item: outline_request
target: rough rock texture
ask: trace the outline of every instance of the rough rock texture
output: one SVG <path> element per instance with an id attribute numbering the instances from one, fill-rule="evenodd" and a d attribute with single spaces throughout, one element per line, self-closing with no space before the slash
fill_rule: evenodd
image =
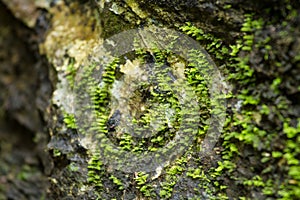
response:
<path id="1" fill-rule="evenodd" d="M 30 140 L 20 144 L 28 149 L 35 145 L 37 153 L 19 156 L 29 158 L 6 160 L 8 149 L 1 140 L 0 155 L 6 165 L 1 166 L 0 182 L 6 183 L 0 188 L 3 198 L 16 199 L 38 199 L 47 193 L 46 199 L 300 199 L 300 105 L 300 53 L 300 4 L 291 0 L 279 1 L 275 0 L 246 2 L 242 1 L 163 0 L 137 1 L 133 0 L 65 1 L 3 1 L 1 16 L 1 49 L 11 47 L 10 51 L 1 51 L 0 85 L 4 89 L 0 96 L 0 114 L 3 119 L 12 118 L 21 126 L 26 128 L 27 139 L 33 137 L 38 138 L 36 144 Z M 105 58 L 110 58 L 108 53 L 100 47 L 107 38 L 132 28 L 144 28 L 151 25 L 171 28 L 196 40 L 208 53 L 225 79 L 223 89 L 227 102 L 225 124 L 220 138 L 210 155 L 201 156 L 201 143 L 208 129 L 206 119 L 218 110 L 208 108 L 215 102 L 209 100 L 207 84 L 193 66 L 172 53 L 153 49 L 128 53 L 113 61 L 105 68 Z M 171 163 L 159 166 L 152 172 L 135 171 L 129 172 L 115 168 L 105 162 L 107 154 L 97 153 L 94 141 L 102 141 L 99 147 L 109 151 L 100 132 L 104 132 L 111 143 L 119 146 L 125 151 L 139 153 L 147 151 L 155 152 L 174 139 L 181 115 L 177 113 L 177 99 L 169 93 L 170 89 L 164 83 L 183 76 L 195 91 L 195 95 L 201 108 L 199 112 L 199 128 L 192 143 L 184 154 L 173 159 Z M 87 86 L 91 89 L 85 92 L 93 97 L 95 112 L 99 119 L 89 125 L 100 133 L 92 138 L 74 112 L 74 106 L 79 100 L 74 97 L 74 91 Z M 124 132 L 124 121 L 120 120 L 125 103 L 118 103 L 118 98 L 128 96 L 128 107 L 138 124 L 148 125 L 159 132 L 155 137 L 135 139 Z M 165 81 L 157 73 L 153 83 L 140 84 L 149 67 L 165 66 L 173 70 L 166 72 Z M 33 186 L 35 194 L 28 190 L 20 190 L 20 184 L 27 183 L 32 186 L 36 176 L 45 186 L 40 188 Z M 166 104 L 166 118 L 161 118 L 149 110 Z M 104 70 L 100 83 L 92 79 L 94 70 Z M 200 53 L 191 55 L 194 62 L 206 65 Z M 23 165 L 21 172 L 9 171 L 7 165 Z M 7 129 L 14 134 L 13 142 L 23 137 L 19 130 Z M 150 123 L 147 119 L 152 117 L 161 119 L 161 124 Z M 1 139 L 9 141 L 8 135 L 1 132 Z M 123 45 L 110 40 L 107 45 Z M 45 182 L 47 176 L 50 185 L 47 191 Z M 131 75 L 138 75 L 139 79 L 129 79 Z M 11 17 L 5 5 L 16 18 Z M 80 93 L 83 100 L 86 93 Z M 109 104 L 109 98 L 116 99 Z M 32 172 L 39 175 L 31 177 Z M 53 94 L 51 84 L 55 86 Z M 11 156 L 18 153 L 12 151 Z"/>
<path id="2" fill-rule="evenodd" d="M 46 191 L 48 183 L 46 175 L 50 173 L 49 168 L 49 157 L 45 147 L 49 137 L 46 123 L 41 116 L 46 116 L 46 109 L 49 104 L 52 91 L 52 85 L 49 79 L 48 74 L 50 67 L 45 59 L 39 55 L 38 48 L 38 41 L 41 41 L 44 28 L 37 24 L 35 30 L 30 29 L 20 21 L 19 22 L 1 1 L 0 6 L 0 84 L 0 172 L 0 199 L 39 199 L 46 196 Z M 42 15 L 39 19 L 42 20 Z"/>

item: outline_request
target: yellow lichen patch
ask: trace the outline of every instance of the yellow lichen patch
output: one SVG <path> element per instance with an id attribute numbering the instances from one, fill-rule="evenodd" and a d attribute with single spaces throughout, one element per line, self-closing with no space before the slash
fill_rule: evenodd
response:
<path id="1" fill-rule="evenodd" d="M 133 12 L 139 16 L 140 18 L 144 19 L 148 17 L 148 15 L 145 11 L 141 10 L 138 3 L 134 0 L 126 0 L 127 5 L 131 8 Z"/>
<path id="2" fill-rule="evenodd" d="M 48 32 L 44 43 L 40 45 L 40 49 L 41 53 L 46 54 L 50 62 L 54 64 L 56 70 L 60 70 L 65 71 L 62 67 L 66 65 L 62 66 L 63 60 L 66 56 L 75 58 L 75 68 L 80 64 L 86 59 L 88 55 L 94 48 L 102 43 L 102 41 L 99 37 L 101 31 L 96 19 L 95 13 L 90 9 L 83 10 L 85 7 L 80 7 L 75 3 L 67 6 L 62 3 L 49 10 L 52 15 L 51 28 Z"/>
<path id="3" fill-rule="evenodd" d="M 53 93 L 53 103 L 59 106 L 62 106 L 66 112 L 73 113 L 74 94 L 72 92 L 72 84 L 74 84 L 76 73 L 79 67 L 89 63 L 88 59 L 95 49 L 103 43 L 103 39 L 100 38 L 101 32 L 98 17 L 95 11 L 89 7 L 89 4 L 84 5 L 76 3 L 72 3 L 66 6 L 62 1 L 48 11 L 52 15 L 50 28 L 48 31 L 44 42 L 39 45 L 41 54 L 45 54 L 47 56 L 48 60 L 53 66 L 57 72 L 58 82 L 56 86 L 56 89 Z"/>

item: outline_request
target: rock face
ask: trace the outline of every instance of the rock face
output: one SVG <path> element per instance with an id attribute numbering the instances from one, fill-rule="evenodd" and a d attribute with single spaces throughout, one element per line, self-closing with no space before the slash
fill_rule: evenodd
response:
<path id="1" fill-rule="evenodd" d="M 4 1 L 2 7 L 7 6 L 16 19 L 6 26 L 8 31 L 16 23 L 23 23 L 18 30 L 26 30 L 32 38 L 28 44 L 35 54 L 34 58 L 42 63 L 10 85 L 9 78 L 0 78 L 1 84 L 7 87 L 10 100 L 4 95 L 0 96 L 4 103 L 0 107 L 38 139 L 36 146 L 44 171 L 39 176 L 44 184 L 45 176 L 49 179 L 49 189 L 38 188 L 40 196 L 47 194 L 46 199 L 258 199 L 300 199 L 300 175 L 300 109 L 299 105 L 300 97 L 300 55 L 299 2 L 290 0 L 280 1 L 205 1 L 199 0 L 179 1 L 159 0 L 143 1 L 128 0 L 72 1 L 51 1 L 47 0 L 33 1 Z M 35 82 L 39 80 L 35 95 L 24 95 Z M 1 30 L 1 38 L 9 38 L 7 32 Z M 24 59 L 24 67 L 34 61 Z M 7 68 L 14 65 L 12 60 L 7 62 Z M 24 84 L 24 89 L 10 89 Z M 27 36 L 21 36 L 22 40 L 27 41 Z M 12 104 L 14 97 L 19 104 Z M 32 76 L 32 82 L 25 80 Z M 23 51 L 17 55 L 27 55 Z M 25 104 L 33 101 L 37 104 Z M 8 114 L 2 114 L 5 119 Z"/>

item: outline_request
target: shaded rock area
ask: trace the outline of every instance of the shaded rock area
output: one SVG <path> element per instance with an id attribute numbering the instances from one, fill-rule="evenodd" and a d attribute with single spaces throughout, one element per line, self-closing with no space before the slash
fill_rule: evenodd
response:
<path id="1" fill-rule="evenodd" d="M 31 29 L 15 18 L 2 2 L 0 4 L 0 106 L 0 199 L 40 199 L 46 196 L 48 184 L 46 174 L 50 172 L 51 164 L 47 155 L 45 147 L 49 136 L 46 127 L 43 116 L 48 105 L 52 89 L 48 76 L 49 67 L 43 58 L 39 56 L 37 46 L 38 37 L 38 33 Z M 40 31 L 37 27 L 36 31 Z"/>
<path id="2" fill-rule="evenodd" d="M 1 0 L 0 5 L 0 199 L 175 199 L 281 199 L 285 200 L 300 199 L 300 8 L 297 0 L 273 0 L 259 1 L 223 0 L 219 1 L 207 0 L 92 0 L 88 1 L 78 0 L 25 0 Z M 184 155 L 179 156 L 171 163 L 159 166 L 152 172 L 135 171 L 129 172 L 115 169 L 96 152 L 93 140 L 100 139 L 86 134 L 73 113 L 73 93 L 81 82 L 90 81 L 89 69 L 98 68 L 104 71 L 103 81 L 92 89 L 100 119 L 89 125 L 96 130 L 103 130 L 107 137 L 126 151 L 137 153 L 148 151 L 155 152 L 174 138 L 177 118 L 167 117 L 168 123 L 157 124 L 164 127 L 157 135 L 149 139 L 134 139 L 128 134 L 121 133 L 126 123 L 119 118 L 126 112 L 126 101 L 118 105 L 118 98 L 129 96 L 131 110 L 137 121 L 146 115 L 159 118 L 160 112 L 146 112 L 155 100 L 161 98 L 168 103 L 169 93 L 158 87 L 147 83 L 138 87 L 125 75 L 140 75 L 139 83 L 144 78 L 141 74 L 147 74 L 147 68 L 141 73 L 142 57 L 146 63 L 157 63 L 167 67 L 179 66 L 180 77 L 189 77 L 190 84 L 194 87 L 197 100 L 204 108 L 200 110 L 199 117 L 205 119 L 213 112 L 205 107 L 210 105 L 202 78 L 193 67 L 170 53 L 153 50 L 132 52 L 116 60 L 104 70 L 104 62 L 96 56 L 110 54 L 99 48 L 108 37 L 132 28 L 143 28 L 151 25 L 170 28 L 189 36 L 199 43 L 208 53 L 225 79 L 224 89 L 227 102 L 225 123 L 221 136 L 210 154 L 201 156 L 203 138 L 208 128 L 203 120 L 199 122 L 199 131 Z M 203 65 L 203 59 L 197 54 L 193 58 Z M 169 112 L 176 106 L 170 103 Z M 82 78 L 76 75 L 84 71 Z M 98 144 L 104 149 L 106 144 Z M 112 46 L 119 45 L 109 41 Z"/>

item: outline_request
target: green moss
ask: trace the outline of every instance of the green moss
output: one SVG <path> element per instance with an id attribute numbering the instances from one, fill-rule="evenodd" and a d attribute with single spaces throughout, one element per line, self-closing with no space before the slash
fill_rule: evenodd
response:
<path id="1" fill-rule="evenodd" d="M 265 185 L 265 184 L 261 177 L 257 175 L 255 176 L 251 179 L 249 180 L 245 180 L 243 183 L 244 185 L 258 187 L 264 187 Z"/>
<path id="2" fill-rule="evenodd" d="M 187 22 L 186 25 L 179 27 L 180 30 L 187 34 L 192 36 L 193 37 L 197 40 L 203 42 L 205 48 L 209 53 L 213 53 L 217 59 L 224 59 L 225 57 L 228 53 L 229 51 L 227 46 L 222 45 L 222 40 L 213 36 L 213 35 L 209 33 L 205 33 L 202 29 L 196 27 L 189 22 Z"/>
<path id="3" fill-rule="evenodd" d="M 122 181 L 118 179 L 118 178 L 113 175 L 112 175 L 108 178 L 112 180 L 114 184 L 118 187 L 119 190 L 124 190 L 124 187 Z"/>
<path id="4" fill-rule="evenodd" d="M 213 177 L 223 176 L 226 174 L 232 174 L 235 170 L 236 165 L 233 160 L 240 154 L 238 146 L 246 145 L 250 145 L 258 151 L 264 149 L 269 152 L 271 148 L 271 142 L 276 136 L 276 132 L 268 133 L 260 126 L 260 122 L 263 116 L 267 116 L 275 109 L 287 109 L 285 100 L 280 101 L 275 108 L 262 103 L 259 95 L 254 95 L 252 83 L 256 82 L 254 71 L 249 61 L 250 59 L 247 52 L 252 52 L 254 48 L 265 48 L 264 60 L 269 60 L 269 52 L 273 49 L 268 43 L 271 41 L 270 37 L 258 40 L 256 38 L 264 25 L 263 19 L 253 20 L 254 15 L 245 15 L 245 21 L 240 31 L 244 33 L 240 39 L 237 39 L 236 44 L 229 45 L 229 47 L 224 44 L 219 45 L 219 40 L 215 37 L 194 26 L 190 22 L 179 29 L 192 36 L 202 43 L 209 52 L 213 54 L 216 61 L 219 60 L 227 66 L 228 80 L 238 85 L 237 88 L 246 88 L 230 97 L 237 98 L 240 103 L 233 115 L 227 117 L 223 139 L 223 146 L 225 149 L 222 153 L 223 162 L 218 162 L 218 166 L 211 175 Z M 279 195 L 284 199 L 294 199 L 299 197 L 299 160 L 295 157 L 299 152 L 296 147 L 299 142 L 296 138 L 299 134 L 299 130 L 289 125 L 285 121 L 283 131 L 287 136 L 287 138 L 294 138 L 293 142 L 288 139 L 284 151 L 273 151 L 264 155 L 261 161 L 264 163 L 271 162 L 272 159 L 285 159 L 289 164 L 288 170 L 289 177 L 280 186 L 281 190 L 278 191 L 279 183 L 272 180 L 273 176 L 265 182 L 265 178 L 256 176 L 252 179 L 242 181 L 246 187 L 254 187 L 259 188 L 266 196 Z M 270 85 L 273 93 L 279 95 L 281 92 L 279 88 L 282 82 L 281 77 L 276 77 Z M 196 169 L 187 173 L 187 175 L 193 178 L 204 178 L 200 169 Z M 262 171 L 265 174 L 271 173 L 271 166 Z M 257 106 L 261 109 L 259 110 L 253 109 Z M 281 131 L 279 127 L 276 131 Z"/>
<path id="5" fill-rule="evenodd" d="M 77 129 L 78 128 L 76 124 L 76 120 L 74 115 L 72 114 L 64 113 L 64 122 L 68 128 L 75 129 Z"/>
<path id="6" fill-rule="evenodd" d="M 61 151 L 57 149 L 54 149 L 53 151 L 53 155 L 54 157 L 58 157 L 61 156 Z"/>
<path id="7" fill-rule="evenodd" d="M 299 189 L 300 187 L 300 162 L 298 158 L 300 154 L 300 145 L 299 147 L 300 139 L 300 119 L 298 119 L 298 122 L 296 127 L 291 126 L 288 121 L 284 122 L 283 131 L 286 135 L 288 139 L 286 140 L 285 147 L 283 151 L 283 155 L 282 157 L 287 163 L 287 167 L 288 179 L 287 179 L 280 185 L 280 189 L 279 194 L 283 195 L 281 199 L 287 200 L 288 199 L 295 199 L 299 197 L 300 195 Z"/>
<path id="8" fill-rule="evenodd" d="M 185 114 L 184 111 L 180 107 L 176 94 L 172 94 L 172 89 L 169 84 L 170 79 L 166 79 L 167 74 L 171 72 L 171 68 L 162 69 L 163 65 L 171 59 L 168 58 L 174 56 L 169 53 L 153 49 L 152 52 L 156 62 L 155 61 L 154 70 L 155 76 L 150 78 L 156 78 L 153 81 L 142 86 L 142 92 L 144 91 L 149 92 L 147 97 L 150 103 L 159 106 L 157 107 L 146 108 L 140 117 L 133 119 L 132 123 L 146 128 L 149 126 L 151 118 L 158 119 L 162 125 L 158 130 L 158 134 L 148 139 L 137 139 L 132 137 L 126 132 L 123 133 L 117 132 L 118 136 L 117 138 L 110 138 L 114 143 L 121 147 L 124 151 L 135 152 L 141 152 L 148 149 L 154 151 L 171 141 L 174 136 L 175 131 L 179 128 L 181 115 Z M 112 95 L 110 91 L 113 86 L 116 75 L 116 69 L 120 67 L 116 60 L 115 62 L 109 64 L 105 69 L 102 76 L 103 84 L 96 86 L 92 86 L 89 90 L 93 103 L 97 120 L 91 124 L 90 130 L 98 131 L 97 139 L 103 139 L 111 134 L 114 134 L 114 130 L 108 130 L 107 124 L 111 117 L 113 112 L 110 102 Z M 210 70 L 209 63 L 205 62 L 206 59 L 198 56 L 202 54 L 198 52 L 191 52 L 190 55 L 195 61 L 191 62 L 184 72 L 186 75 L 188 83 L 196 93 L 199 103 L 203 106 L 201 118 L 203 118 L 201 126 L 207 126 L 205 121 L 209 116 L 209 109 L 208 109 L 210 101 L 205 72 L 206 71 Z M 104 140 L 101 144 L 108 155 L 114 150 Z M 172 116 L 163 118 L 164 113 L 161 113 L 162 108 L 176 113 Z M 139 58 L 145 58 L 149 52 L 140 53 Z M 144 130 L 136 129 L 135 134 L 143 133 Z M 199 64 L 203 68 L 203 72 L 196 68 Z M 133 99 L 135 104 L 139 104 L 137 100 Z M 199 137 L 204 137 L 202 131 Z M 150 85 L 156 82 L 159 83 L 156 85 Z M 94 85 L 92 81 L 89 85 Z M 193 131 L 187 129 L 186 132 Z M 159 104 L 156 102 L 162 102 Z"/>
<path id="9" fill-rule="evenodd" d="M 210 181 L 204 173 L 204 171 L 199 168 L 196 168 L 198 169 L 188 171 L 187 174 L 188 177 L 192 177 L 194 179 L 202 179 L 202 180 L 210 182 Z"/>
<path id="10" fill-rule="evenodd" d="M 151 119 L 160 119 L 161 125 L 157 131 L 158 133 L 149 138 L 132 137 L 129 133 L 118 131 L 114 129 L 114 124 L 109 125 L 116 111 L 112 101 L 115 94 L 112 94 L 112 89 L 117 81 L 124 81 L 122 66 L 125 60 L 116 59 L 102 68 L 103 71 L 100 85 L 98 80 L 93 79 L 93 72 L 100 67 L 98 63 L 92 63 L 82 67 L 80 76 L 74 68 L 74 63 L 71 62 L 68 68 L 70 76 L 68 81 L 72 83 L 76 75 L 76 84 L 72 84 L 75 91 L 78 93 L 76 102 L 84 101 L 83 97 L 87 94 L 91 97 L 92 104 L 90 105 L 96 117 L 95 121 L 83 127 L 76 123 L 83 123 L 70 114 L 65 114 L 64 121 L 68 127 L 73 129 L 79 127 L 79 132 L 86 136 L 87 132 L 97 132 L 91 139 L 99 141 L 99 147 L 104 151 L 95 154 L 93 149 L 88 166 L 88 182 L 100 193 L 103 189 L 103 174 L 107 167 L 100 161 L 105 157 L 115 155 L 115 150 L 112 144 L 119 146 L 122 150 L 122 153 L 130 152 L 139 153 L 146 151 L 158 152 L 157 156 L 168 154 L 167 149 L 164 153 L 160 149 L 173 140 L 174 135 L 180 126 L 182 116 L 186 114 L 190 116 L 188 123 L 199 123 L 199 131 L 187 129 L 182 131 L 186 133 L 195 132 L 195 141 L 199 141 L 203 139 L 208 129 L 208 120 L 212 112 L 219 112 L 213 102 L 211 102 L 208 86 L 211 80 L 209 74 L 213 70 L 203 52 L 195 51 L 188 52 L 191 60 L 188 65 L 175 55 L 167 51 L 163 51 L 154 48 L 146 51 L 140 50 L 136 50 L 138 60 L 143 64 L 147 64 L 150 55 L 155 61 L 153 68 L 154 75 L 148 78 L 154 79 L 150 83 L 140 84 L 139 90 L 133 92 L 139 96 L 145 95 L 150 105 L 156 105 L 149 107 L 137 97 L 128 97 L 128 99 L 138 105 L 143 105 L 145 110 L 137 110 L 136 118 L 132 119 L 132 123 L 146 128 L 150 126 Z M 174 90 L 170 85 L 171 78 L 168 78 L 170 73 L 175 74 L 177 77 L 184 76 L 187 83 L 192 90 L 201 108 L 200 122 L 195 121 L 198 117 L 199 113 L 192 113 L 183 109 Z M 186 158 L 183 157 L 165 169 L 167 175 L 162 175 L 163 180 L 160 186 L 159 196 L 162 198 L 169 198 L 172 194 L 173 188 L 185 170 Z M 148 178 L 148 174 L 138 173 L 135 179 L 137 189 L 146 197 L 155 197 L 153 183 Z M 226 48 L 220 46 L 220 40 L 214 40 L 210 34 L 206 37 L 215 42 L 208 48 L 213 49 L 218 49 L 227 55 L 230 51 Z M 113 173 L 109 178 L 116 185 L 119 190 L 123 190 L 125 187 L 120 178 Z M 174 63 L 183 63 L 184 70 L 177 72 Z M 160 110 L 168 110 L 167 117 L 160 117 L 164 115 Z M 183 142 L 189 137 L 184 137 L 182 143 L 185 148 L 187 142 Z M 143 129 L 137 129 L 136 134 L 143 133 Z M 82 87 L 87 87 L 83 91 Z M 159 171 L 157 175 L 160 176 Z"/>
<path id="11" fill-rule="evenodd" d="M 101 161 L 99 159 L 99 155 L 95 154 L 96 155 L 93 155 L 88 164 L 88 177 L 87 181 L 91 184 L 92 184 L 92 186 L 96 188 L 97 191 L 101 190 L 103 186 L 102 182 L 103 170 L 103 165 Z"/>
<path id="12" fill-rule="evenodd" d="M 219 38 L 188 23 L 178 29 L 198 40 L 213 57 L 216 62 L 223 64 L 219 67 L 224 69 L 223 73 L 228 75 L 227 79 L 236 86 L 237 93 L 225 96 L 236 103 L 232 103 L 232 114 L 228 114 L 225 129 L 221 139 L 224 150 L 221 155 L 223 160 L 218 162 L 216 167 L 208 173 L 200 167 L 186 169 L 185 162 L 176 162 L 163 169 L 166 175 L 161 175 L 161 182 L 159 194 L 160 198 L 168 199 L 172 197 L 173 190 L 181 175 L 200 181 L 199 188 L 205 188 L 205 192 L 210 195 L 211 199 L 227 199 L 225 192 L 226 186 L 219 180 L 221 176 L 228 176 L 233 179 L 238 179 L 233 175 L 236 170 L 236 161 L 245 145 L 249 145 L 257 152 L 262 151 L 262 162 L 267 163 L 282 159 L 287 162 L 289 179 L 282 184 L 279 193 L 283 199 L 296 198 L 298 194 L 296 189 L 299 185 L 298 162 L 297 156 L 299 155 L 297 144 L 299 144 L 298 134 L 299 130 L 286 121 L 282 130 L 288 139 L 283 153 L 280 149 L 272 150 L 271 139 L 277 132 L 267 132 L 260 122 L 270 114 L 274 114 L 275 108 L 286 109 L 287 104 L 285 100 L 278 100 L 278 104 L 274 106 L 262 99 L 261 95 L 254 93 L 253 85 L 256 81 L 256 72 L 251 64 L 249 55 L 257 48 L 265 48 L 264 60 L 269 60 L 269 54 L 272 50 L 270 37 L 258 40 L 257 35 L 265 24 L 262 19 L 255 19 L 254 14 L 247 14 L 244 19 L 244 23 L 241 28 L 241 33 L 234 44 L 226 44 Z M 166 79 L 169 68 L 156 74 L 158 85 L 143 84 L 140 91 L 135 91 L 136 96 L 145 95 L 152 103 L 163 102 L 176 112 L 174 119 L 160 119 L 165 123 L 159 130 L 159 134 L 149 138 L 137 139 L 126 132 L 120 133 L 108 127 L 107 122 L 111 119 L 114 112 L 111 105 L 111 90 L 116 80 L 120 81 L 122 77 L 118 71 L 123 62 L 119 60 L 115 60 L 104 68 L 103 81 L 100 85 L 89 77 L 96 65 L 86 66 L 86 76 L 81 80 L 88 82 L 97 120 L 91 124 L 90 130 L 98 131 L 99 133 L 95 138 L 101 140 L 101 147 L 105 151 L 102 155 L 93 154 L 89 166 L 89 182 L 94 186 L 102 188 L 101 177 L 105 168 L 100 160 L 105 156 L 110 156 L 115 149 L 106 141 L 110 140 L 116 145 L 120 146 L 123 152 L 133 152 L 140 153 L 147 151 L 157 152 L 162 147 L 173 139 L 174 134 L 168 126 L 177 130 L 181 117 L 177 96 L 170 93 L 171 89 Z M 209 80 L 205 75 L 210 73 L 204 71 L 208 64 L 199 52 L 189 52 L 193 61 L 185 66 L 184 74 L 187 81 L 194 91 L 202 110 L 200 125 L 195 141 L 202 141 L 208 128 L 207 120 L 213 111 L 208 108 L 215 105 L 209 98 L 209 92 L 207 87 Z M 267 178 L 263 175 L 248 179 L 242 178 L 238 180 L 246 190 L 253 187 L 261 191 L 267 196 L 276 193 L 277 182 Z M 170 61 L 175 57 L 170 52 L 151 49 L 147 51 L 136 50 L 136 55 L 144 65 L 151 56 L 155 61 L 154 68 L 161 69 L 163 65 L 172 66 Z M 155 182 L 150 179 L 149 174 L 140 172 L 135 175 L 136 189 L 146 197 L 155 198 L 154 186 Z M 148 128 L 152 118 L 161 115 L 157 111 L 145 106 L 145 110 L 134 110 L 141 115 L 132 120 L 132 124 L 141 125 Z M 275 95 L 280 95 L 281 77 L 275 77 L 270 85 Z M 124 189 L 124 184 L 118 176 L 112 174 L 110 178 L 120 191 Z M 69 128 L 73 128 L 75 121 L 67 115 L 65 122 Z M 141 98 L 133 97 L 128 99 L 138 105 L 142 105 Z M 69 68 L 70 76 L 70 83 L 74 74 L 71 63 Z M 115 29 L 124 30 L 117 26 L 105 35 L 116 33 Z M 271 168 L 266 168 L 264 174 L 268 174 Z M 195 66 L 204 66 L 200 71 Z M 136 132 L 141 134 L 143 129 Z M 241 195 L 240 199 L 247 199 Z M 230 5 L 223 8 L 229 9 Z M 283 65 L 278 62 L 278 66 Z M 188 153 L 192 153 L 190 149 Z"/>
<path id="13" fill-rule="evenodd" d="M 75 80 L 76 72 L 77 71 L 74 65 L 75 64 L 75 60 L 74 58 L 70 58 L 69 64 L 67 65 L 66 74 L 66 78 L 68 81 L 71 89 L 73 89 Z"/>
<path id="14" fill-rule="evenodd" d="M 229 4 L 222 7 L 225 9 L 229 9 L 233 6 Z"/>
<path id="15" fill-rule="evenodd" d="M 251 15 L 245 15 L 245 21 L 241 29 L 245 34 L 242 38 L 237 40 L 235 44 L 227 46 L 221 42 L 223 41 L 209 33 L 204 33 L 203 30 L 196 27 L 189 22 L 186 23 L 186 25 L 179 27 L 180 30 L 193 37 L 204 45 L 205 49 L 210 53 L 214 55 L 217 60 L 222 60 L 222 63 L 226 62 L 226 66 L 230 69 L 230 73 L 228 75 L 228 80 L 238 80 L 244 84 L 247 84 L 252 81 L 253 83 L 253 74 L 254 70 L 249 66 L 249 56 L 241 57 L 238 56 L 238 53 L 242 51 L 251 51 L 253 46 L 254 38 L 253 32 L 261 29 L 263 21 L 261 19 L 257 20 L 253 20 Z"/>
<path id="16" fill-rule="evenodd" d="M 160 198 L 167 199 L 168 199 L 172 196 L 172 192 L 175 185 L 178 181 L 180 177 L 180 176 L 184 171 L 184 167 L 187 161 L 187 160 L 183 155 L 183 157 L 179 159 L 171 166 L 166 169 L 166 175 L 164 181 L 160 182 L 161 189 L 159 193 Z"/>
<path id="17" fill-rule="evenodd" d="M 146 197 L 155 197 L 155 195 L 153 193 L 153 187 L 150 183 L 146 183 L 149 182 L 148 176 L 149 178 L 149 176 L 150 175 L 144 172 L 138 172 L 136 175 L 136 177 L 134 179 L 136 183 L 137 186 L 135 187 Z"/>

